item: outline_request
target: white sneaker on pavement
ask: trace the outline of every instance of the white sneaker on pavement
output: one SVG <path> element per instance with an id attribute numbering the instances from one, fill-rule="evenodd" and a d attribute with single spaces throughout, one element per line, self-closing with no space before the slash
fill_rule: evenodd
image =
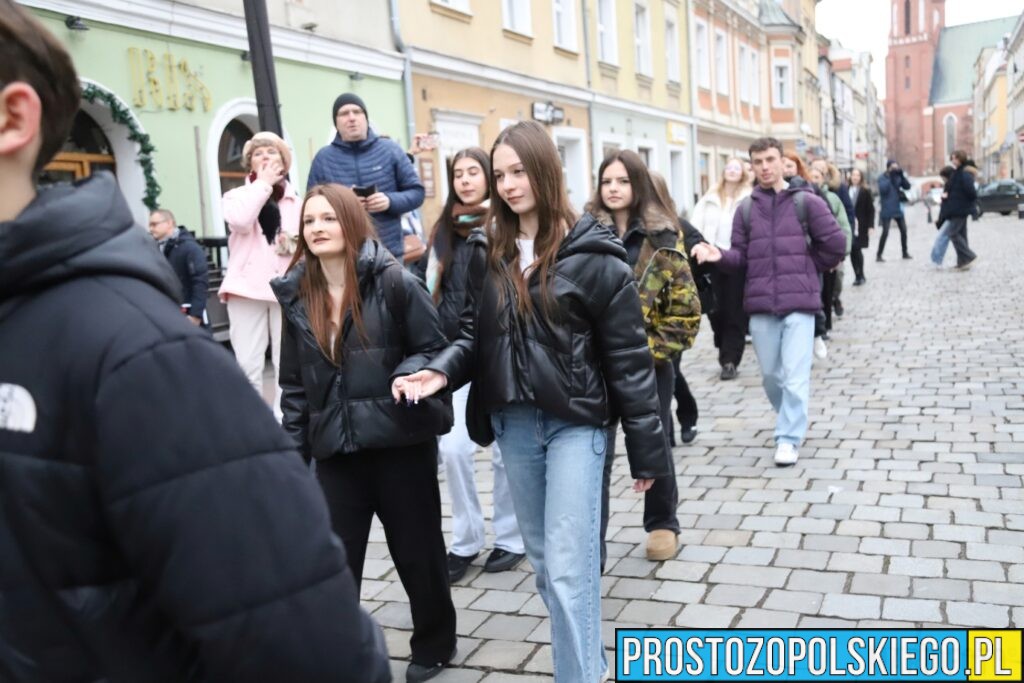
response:
<path id="1" fill-rule="evenodd" d="M 814 347 L 813 352 L 815 357 L 822 360 L 827 359 L 827 347 L 824 341 L 821 337 L 814 337 Z"/>
<path id="2" fill-rule="evenodd" d="M 798 451 L 794 445 L 786 443 L 778 443 L 774 457 L 774 461 L 777 466 L 789 466 L 795 464 L 798 459 Z"/>

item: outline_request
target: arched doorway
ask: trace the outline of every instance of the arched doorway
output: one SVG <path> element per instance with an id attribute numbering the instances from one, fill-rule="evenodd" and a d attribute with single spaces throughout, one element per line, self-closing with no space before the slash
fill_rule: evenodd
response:
<path id="1" fill-rule="evenodd" d="M 256 132 L 244 118 L 234 118 L 226 125 L 221 135 L 218 147 L 218 173 L 220 180 L 220 195 L 230 190 L 244 185 L 248 173 L 242 166 L 242 154 L 245 144 Z"/>
<path id="2" fill-rule="evenodd" d="M 37 182 L 41 185 L 53 184 L 57 182 L 81 180 L 100 170 L 108 170 L 116 175 L 116 161 L 111 143 L 98 123 L 86 112 L 79 110 L 76 115 L 69 136 L 61 150 L 50 163 L 46 165 L 37 178 Z"/>

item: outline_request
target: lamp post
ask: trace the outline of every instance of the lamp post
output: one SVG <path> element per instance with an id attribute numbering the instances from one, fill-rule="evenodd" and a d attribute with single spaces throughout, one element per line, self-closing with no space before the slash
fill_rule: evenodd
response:
<path id="1" fill-rule="evenodd" d="M 244 9 L 249 46 L 249 54 L 251 61 L 260 130 L 269 131 L 283 137 L 283 130 L 273 60 L 272 48 L 265 0 L 243 0 Z"/>

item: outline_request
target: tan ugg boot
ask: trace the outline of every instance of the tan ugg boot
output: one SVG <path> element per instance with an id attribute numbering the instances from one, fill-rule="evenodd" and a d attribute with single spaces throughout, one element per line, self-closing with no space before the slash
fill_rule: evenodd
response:
<path id="1" fill-rule="evenodd" d="M 646 551 L 647 559 L 653 561 L 662 561 L 672 559 L 675 555 L 677 551 L 677 536 L 673 531 L 665 529 L 658 529 L 649 533 L 647 543 Z"/>

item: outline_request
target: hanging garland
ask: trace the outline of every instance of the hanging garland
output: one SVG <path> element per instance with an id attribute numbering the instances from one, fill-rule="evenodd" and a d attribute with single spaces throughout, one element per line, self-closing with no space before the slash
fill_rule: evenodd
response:
<path id="1" fill-rule="evenodd" d="M 99 88 L 92 84 L 84 84 L 82 92 L 82 99 L 91 103 L 100 102 L 110 110 L 112 119 L 115 123 L 126 126 L 129 130 L 128 139 L 139 144 L 138 162 L 142 168 L 144 174 L 146 190 L 143 199 L 144 204 L 152 211 L 158 208 L 158 198 L 162 190 L 156 179 L 152 155 L 155 150 L 149 136 L 139 128 L 135 118 L 129 109 L 122 104 L 113 94 Z"/>

